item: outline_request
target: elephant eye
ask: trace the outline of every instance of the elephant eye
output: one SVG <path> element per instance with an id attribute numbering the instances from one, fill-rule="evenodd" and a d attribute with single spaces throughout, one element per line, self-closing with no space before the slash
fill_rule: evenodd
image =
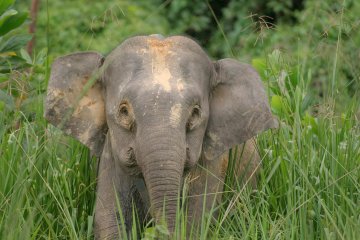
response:
<path id="1" fill-rule="evenodd" d="M 201 118 L 201 110 L 199 105 L 195 105 L 191 111 L 191 114 L 188 121 L 186 125 L 186 130 L 189 131 L 193 130 L 199 123 Z"/>
<path id="2" fill-rule="evenodd" d="M 128 112 L 127 106 L 125 104 L 121 104 L 123 105 L 120 105 L 120 107 L 119 111 L 121 115 L 128 116 L 129 113 Z"/>
<path id="3" fill-rule="evenodd" d="M 133 130 L 135 121 L 134 116 L 132 109 L 130 105 L 127 101 L 125 101 L 121 103 L 118 109 L 118 112 L 116 118 L 117 122 L 123 127 L 131 131 Z"/>
<path id="4" fill-rule="evenodd" d="M 200 117 L 200 108 L 197 104 L 193 109 L 192 112 L 191 117 L 196 118 L 196 117 Z"/>

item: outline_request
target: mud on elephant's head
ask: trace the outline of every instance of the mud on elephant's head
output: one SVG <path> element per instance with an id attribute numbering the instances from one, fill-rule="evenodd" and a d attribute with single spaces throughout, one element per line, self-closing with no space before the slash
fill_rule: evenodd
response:
<path id="1" fill-rule="evenodd" d="M 224 59 L 212 62 L 199 45 L 189 38 L 178 36 L 163 38 L 156 36 L 140 36 L 127 39 L 106 57 L 94 52 L 77 53 L 59 58 L 53 64 L 46 102 L 46 118 L 53 124 L 62 128 L 64 132 L 76 138 L 88 147 L 97 157 L 113 159 L 115 166 L 114 175 L 124 174 L 130 178 L 143 178 L 149 193 L 153 216 L 157 217 L 162 209 L 162 201 L 167 198 L 166 214 L 170 226 L 176 207 L 176 198 L 185 172 L 194 166 L 201 157 L 210 161 L 235 145 L 244 142 L 260 132 L 276 125 L 269 109 L 267 97 L 258 75 L 252 67 L 232 59 Z"/>

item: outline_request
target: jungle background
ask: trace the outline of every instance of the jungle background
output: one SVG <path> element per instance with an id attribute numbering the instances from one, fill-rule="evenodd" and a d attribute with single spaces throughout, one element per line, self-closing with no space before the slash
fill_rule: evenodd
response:
<path id="1" fill-rule="evenodd" d="M 360 75 L 360 1 L 354 0 L 267 0 L 217 0 L 199 1 L 177 0 L 109 0 L 105 1 L 87 0 L 40 0 L 36 17 L 35 34 L 29 35 L 31 0 L 0 0 L 0 239 L 92 239 L 97 160 L 89 155 L 88 149 L 46 122 L 43 116 L 43 104 L 52 61 L 59 56 L 78 51 L 96 50 L 105 55 L 129 36 L 157 33 L 164 35 L 187 35 L 198 41 L 213 59 L 231 57 L 251 64 L 259 73 L 266 87 L 273 112 L 280 121 L 280 128 L 261 134 L 257 139 L 263 162 L 257 190 L 237 185 L 230 173 L 226 181 L 224 205 L 218 219 L 210 220 L 205 216 L 200 230 L 193 239 L 360 239 Z M 169 233 L 161 226 L 148 225 L 142 233 L 134 229 L 132 233 L 145 239 L 165 238 Z M 35 40 L 32 48 L 27 46 L 33 36 Z M 176 237 L 187 236 L 181 229 Z"/>

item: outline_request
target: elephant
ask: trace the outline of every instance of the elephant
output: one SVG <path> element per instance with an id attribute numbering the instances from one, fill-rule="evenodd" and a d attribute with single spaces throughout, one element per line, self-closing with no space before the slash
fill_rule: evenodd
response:
<path id="1" fill-rule="evenodd" d="M 255 146 L 255 136 L 263 131 L 277 127 L 277 122 L 271 112 L 266 93 L 258 73 L 249 65 L 230 58 L 213 61 L 195 40 L 182 36 L 163 37 L 159 35 L 129 37 L 105 57 L 96 52 L 79 52 L 57 58 L 52 65 L 45 104 L 45 116 L 48 121 L 89 148 L 91 153 L 99 159 L 96 195 L 94 230 L 96 239 L 118 238 L 129 232 L 133 223 L 132 215 L 135 208 L 140 221 L 144 221 L 150 216 L 158 223 L 165 220 L 170 233 L 174 231 L 176 215 L 180 193 L 187 181 L 188 185 L 187 211 L 188 221 L 195 223 L 201 218 L 202 210 L 209 211 L 214 201 L 219 201 L 229 159 L 229 150 L 239 146 L 244 149 L 241 164 L 237 164 L 235 171 L 254 186 L 260 158 Z M 123 219 L 124 227 L 119 227 L 119 219 Z M 205 206 L 203 202 L 206 191 Z"/>

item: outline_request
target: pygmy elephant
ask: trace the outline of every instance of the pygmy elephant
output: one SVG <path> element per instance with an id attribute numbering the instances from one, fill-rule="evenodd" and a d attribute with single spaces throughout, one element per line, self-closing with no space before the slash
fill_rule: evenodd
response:
<path id="1" fill-rule="evenodd" d="M 189 38 L 180 36 L 164 37 L 157 35 L 131 37 L 126 40 L 105 57 L 95 52 L 80 52 L 57 58 L 53 64 L 47 94 L 45 115 L 48 121 L 87 146 L 93 154 L 100 158 L 97 183 L 97 196 L 95 214 L 95 236 L 100 239 L 117 237 L 127 231 L 119 227 L 120 215 L 124 220 L 126 229 L 131 228 L 134 205 L 141 220 L 150 214 L 156 222 L 165 220 L 170 233 L 174 228 L 178 200 L 186 176 L 190 176 L 188 188 L 188 196 L 199 196 L 187 198 L 189 221 L 196 222 L 201 216 L 201 209 L 209 210 L 216 194 L 208 194 L 221 191 L 222 184 L 228 163 L 228 150 L 247 141 L 242 162 L 246 163 L 249 167 L 239 164 L 238 169 L 243 175 L 246 168 L 250 171 L 244 175 L 250 177 L 256 169 L 259 158 L 252 141 L 255 135 L 270 128 L 276 127 L 276 122 L 270 111 L 266 94 L 259 76 L 251 66 L 232 59 L 212 61 L 197 43 Z M 203 206 L 203 194 L 207 192 L 206 206 Z"/>

